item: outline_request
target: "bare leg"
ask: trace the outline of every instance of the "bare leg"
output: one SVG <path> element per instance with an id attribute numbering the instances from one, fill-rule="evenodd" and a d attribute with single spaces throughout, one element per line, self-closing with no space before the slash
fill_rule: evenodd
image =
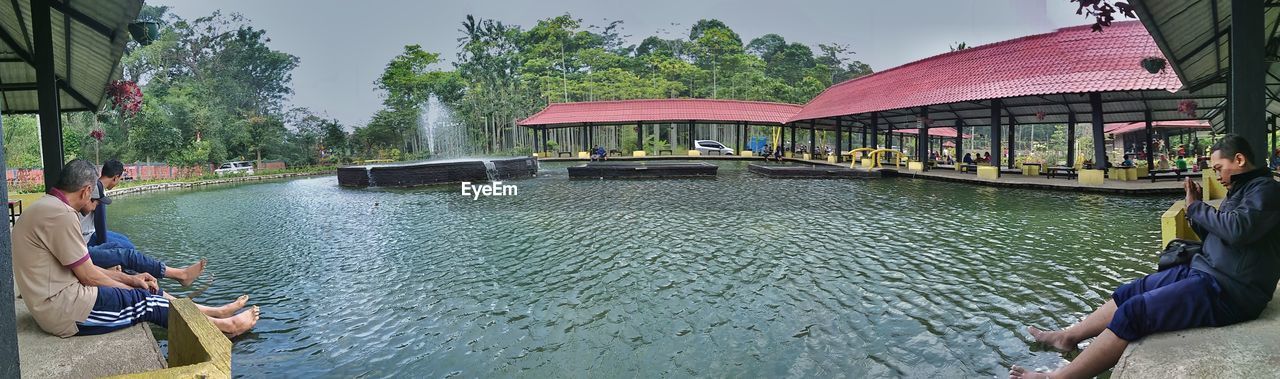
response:
<path id="1" fill-rule="evenodd" d="M 189 287 L 202 273 L 208 261 L 202 258 L 200 261 L 190 266 L 183 268 L 178 268 L 166 267 L 165 272 L 165 276 L 168 278 L 178 280 L 183 287 Z"/>
<path id="2" fill-rule="evenodd" d="M 255 326 L 260 317 L 260 311 L 258 306 L 253 306 L 249 310 L 234 316 L 225 318 L 209 317 L 210 321 L 229 338 L 233 338 L 250 330 Z"/>
<path id="3" fill-rule="evenodd" d="M 1066 352 L 1076 350 L 1078 342 L 1097 336 L 1104 331 L 1113 317 L 1117 307 L 1113 300 L 1109 300 L 1079 323 L 1060 331 L 1043 331 L 1030 325 L 1027 329 L 1037 342 L 1047 344 L 1057 350 Z"/>
<path id="4" fill-rule="evenodd" d="M 237 300 L 222 306 L 216 307 L 212 307 L 196 304 L 197 307 L 201 312 L 210 317 L 221 318 L 226 318 L 231 316 L 244 307 L 249 299 L 249 295 L 241 295 Z"/>
<path id="5" fill-rule="evenodd" d="M 1049 378 L 1088 378 L 1096 376 L 1110 368 L 1114 367 L 1123 353 L 1129 342 L 1120 338 L 1109 330 L 1104 329 L 1097 339 L 1074 360 L 1066 366 L 1051 373 L 1032 372 L 1016 365 L 1010 368 L 1010 379 L 1017 379 L 1026 378 L 1030 379 Z"/>

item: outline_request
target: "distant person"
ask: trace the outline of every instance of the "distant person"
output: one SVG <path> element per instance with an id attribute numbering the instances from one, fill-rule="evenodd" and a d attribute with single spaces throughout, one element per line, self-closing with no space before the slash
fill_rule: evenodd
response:
<path id="1" fill-rule="evenodd" d="M 1280 149 L 1276 149 L 1270 161 L 1270 166 L 1274 172 L 1280 170 Z"/>
<path id="2" fill-rule="evenodd" d="M 1081 378 L 1097 376 L 1115 365 L 1129 344 L 1153 334 L 1202 327 L 1219 327 L 1256 319 L 1271 301 L 1280 277 L 1280 183 L 1272 179 L 1244 138 L 1228 133 L 1211 147 L 1212 168 L 1217 174 L 1217 180 L 1228 189 L 1226 197 L 1217 208 L 1203 202 L 1202 188 L 1193 180 L 1187 179 L 1184 186 L 1187 220 L 1203 242 L 1200 251 L 1185 261 L 1117 287 L 1109 300 L 1079 323 L 1059 331 L 1043 331 L 1034 327 L 1026 328 L 1036 341 L 1061 351 L 1074 351 L 1083 340 L 1094 338 L 1087 348 L 1065 366 L 1050 373 L 1030 371 L 1018 366 L 1011 366 L 1009 378 Z M 1259 341 L 1236 341 L 1245 349 Z"/>
<path id="3" fill-rule="evenodd" d="M 1157 169 L 1162 170 L 1170 170 L 1170 163 L 1168 159 L 1166 154 L 1161 154 L 1158 159 L 1156 163 Z"/>
<path id="4" fill-rule="evenodd" d="M 1175 161 L 1175 165 L 1178 171 L 1186 171 L 1188 168 L 1188 163 L 1186 160 L 1184 155 L 1179 155 Z"/>
<path id="5" fill-rule="evenodd" d="M 1122 167 L 1134 167 L 1135 165 L 1134 161 L 1132 159 L 1132 155 L 1128 154 L 1126 154 L 1122 157 L 1124 158 L 1121 164 Z"/>
<path id="6" fill-rule="evenodd" d="M 774 149 L 774 157 L 776 161 L 782 161 L 782 159 L 784 155 L 783 148 L 779 146 L 779 147 Z"/>
<path id="7" fill-rule="evenodd" d="M 144 273 L 132 275 L 95 266 L 80 233 L 78 214 L 92 213 L 92 197 L 98 173 L 94 164 L 77 158 L 64 166 L 54 188 L 26 208 L 22 218 L 18 219 L 12 231 L 13 269 L 14 279 L 22 298 L 39 327 L 46 332 L 61 337 L 101 334 L 125 328 L 138 323 L 149 322 L 167 328 L 170 301 L 174 298 L 160 290 L 156 278 Z M 249 331 L 259 319 L 258 307 L 236 314 L 247 304 L 248 296 L 241 296 L 237 301 L 220 307 L 197 306 L 220 331 L 230 337 Z"/>
<path id="8" fill-rule="evenodd" d="M 965 153 L 964 158 L 963 156 L 962 162 L 966 164 L 973 164 L 975 163 L 971 154 L 972 153 Z"/>
<path id="9" fill-rule="evenodd" d="M 603 160 L 607 159 L 606 152 L 601 146 L 597 145 L 591 150 L 590 160 L 592 161 Z"/>
<path id="10" fill-rule="evenodd" d="M 984 152 L 983 162 L 989 164 L 991 161 L 991 156 L 989 152 Z"/>

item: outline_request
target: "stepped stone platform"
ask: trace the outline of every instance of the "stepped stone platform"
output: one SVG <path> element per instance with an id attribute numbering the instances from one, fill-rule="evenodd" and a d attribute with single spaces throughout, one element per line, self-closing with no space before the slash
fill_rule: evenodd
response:
<path id="1" fill-rule="evenodd" d="M 537 159 L 530 157 L 509 158 L 455 159 L 394 164 L 351 166 L 339 168 L 337 173 L 339 185 L 346 187 L 404 187 L 472 182 L 529 178 L 535 176 L 538 168 Z"/>
<path id="2" fill-rule="evenodd" d="M 699 162 L 692 163 L 636 162 L 592 162 L 586 164 L 568 167 L 568 174 L 570 179 L 647 179 L 670 178 L 714 178 L 719 170 L 717 165 Z"/>
<path id="3" fill-rule="evenodd" d="M 15 298 L 19 359 L 19 365 L 23 378 L 93 378 L 158 370 L 166 367 L 166 362 L 148 324 L 141 324 L 107 334 L 91 336 L 77 336 L 64 339 L 47 333 L 40 329 L 29 312 L 23 300 Z"/>
<path id="4" fill-rule="evenodd" d="M 754 163 L 748 165 L 748 171 L 753 173 L 772 178 L 797 178 L 820 179 L 874 178 L 883 176 L 879 170 L 865 170 L 825 165 L 797 165 L 775 164 L 758 164 Z"/>

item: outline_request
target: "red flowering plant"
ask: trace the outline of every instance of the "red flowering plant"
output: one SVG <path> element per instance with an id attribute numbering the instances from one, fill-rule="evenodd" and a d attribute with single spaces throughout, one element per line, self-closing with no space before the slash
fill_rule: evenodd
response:
<path id="1" fill-rule="evenodd" d="M 104 131 L 101 129 L 95 129 L 90 132 L 89 136 L 94 139 L 100 142 L 102 141 L 105 135 Z"/>
<path id="2" fill-rule="evenodd" d="M 1198 105 L 1195 101 L 1189 100 L 1184 100 L 1179 102 L 1178 109 L 1178 113 L 1183 114 L 1189 117 L 1195 117 Z"/>
<path id="3" fill-rule="evenodd" d="M 131 117 L 137 114 L 141 109 L 143 98 L 143 94 L 140 88 L 135 82 L 126 80 L 118 80 L 110 83 L 107 88 L 107 92 L 111 99 L 113 107 L 117 109 L 126 117 Z"/>

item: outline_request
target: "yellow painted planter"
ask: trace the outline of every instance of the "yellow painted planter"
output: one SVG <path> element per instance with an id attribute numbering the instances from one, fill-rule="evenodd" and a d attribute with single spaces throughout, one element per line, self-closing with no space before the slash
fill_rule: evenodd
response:
<path id="1" fill-rule="evenodd" d="M 838 156 L 836 155 L 828 155 L 827 160 L 830 163 L 838 163 Z"/>
<path id="2" fill-rule="evenodd" d="M 992 180 L 998 180 L 1000 176 L 1000 170 L 998 167 L 988 166 L 979 166 L 977 172 L 977 176 L 980 178 Z"/>
<path id="3" fill-rule="evenodd" d="M 1085 170 L 1079 170 L 1078 183 L 1085 185 L 1099 186 L 1103 184 L 1105 179 L 1105 171 L 1098 169 L 1089 169 Z"/>
<path id="4" fill-rule="evenodd" d="M 638 151 L 633 151 L 633 157 L 646 157 L 646 151 L 640 150 L 636 150 Z"/>
<path id="5" fill-rule="evenodd" d="M 533 152 L 532 157 L 536 158 L 540 157 L 540 154 L 538 153 L 534 153 Z"/>
<path id="6" fill-rule="evenodd" d="M 792 158 L 793 156 L 793 152 L 786 152 L 785 151 L 784 156 L 788 158 Z"/>
<path id="7" fill-rule="evenodd" d="M 1040 176 L 1040 166 L 1030 165 L 1032 166 L 1023 166 L 1023 176 Z"/>
<path id="8" fill-rule="evenodd" d="M 1138 169 L 1135 167 L 1132 167 L 1123 169 L 1124 173 L 1124 180 L 1129 181 L 1136 181 L 1138 178 Z"/>
<path id="9" fill-rule="evenodd" d="M 1227 190 L 1222 184 L 1218 182 L 1216 174 L 1209 170 L 1201 172 L 1202 178 L 1203 198 L 1206 200 L 1213 200 L 1225 198 Z"/>
<path id="10" fill-rule="evenodd" d="M 577 153 L 578 158 L 581 159 L 588 159 L 590 158 L 590 154 L 589 153 L 584 151 L 581 151 Z"/>
<path id="11" fill-rule="evenodd" d="M 812 155 L 809 153 L 803 153 L 803 159 L 806 160 L 810 160 L 812 159 Z"/>
<path id="12" fill-rule="evenodd" d="M 747 150 L 743 150 L 745 151 L 740 152 L 740 156 L 745 157 L 752 157 L 753 155 L 753 151 Z"/>
<path id="13" fill-rule="evenodd" d="M 870 158 L 862 158 L 861 161 L 861 166 L 864 168 L 869 169 L 873 167 L 874 165 L 874 161 Z"/>
<path id="14" fill-rule="evenodd" d="M 1149 169 L 1143 165 L 1138 167 L 1134 168 L 1135 171 L 1133 176 L 1135 180 L 1142 178 L 1147 178 L 1149 175 Z"/>
<path id="15" fill-rule="evenodd" d="M 699 156 L 701 155 L 700 151 L 696 150 L 688 150 L 687 154 L 689 155 L 687 156 Z"/>
<path id="16" fill-rule="evenodd" d="M 919 162 L 911 161 L 913 162 L 908 162 L 908 170 L 913 171 L 924 171 L 924 164 L 923 162 Z"/>
<path id="17" fill-rule="evenodd" d="M 1161 233 L 1162 241 L 1160 247 L 1166 246 L 1170 240 L 1181 238 L 1195 241 L 1199 241 L 1199 239 L 1192 230 L 1186 219 L 1185 204 L 1184 200 L 1178 200 L 1168 209 L 1161 215 Z"/>

